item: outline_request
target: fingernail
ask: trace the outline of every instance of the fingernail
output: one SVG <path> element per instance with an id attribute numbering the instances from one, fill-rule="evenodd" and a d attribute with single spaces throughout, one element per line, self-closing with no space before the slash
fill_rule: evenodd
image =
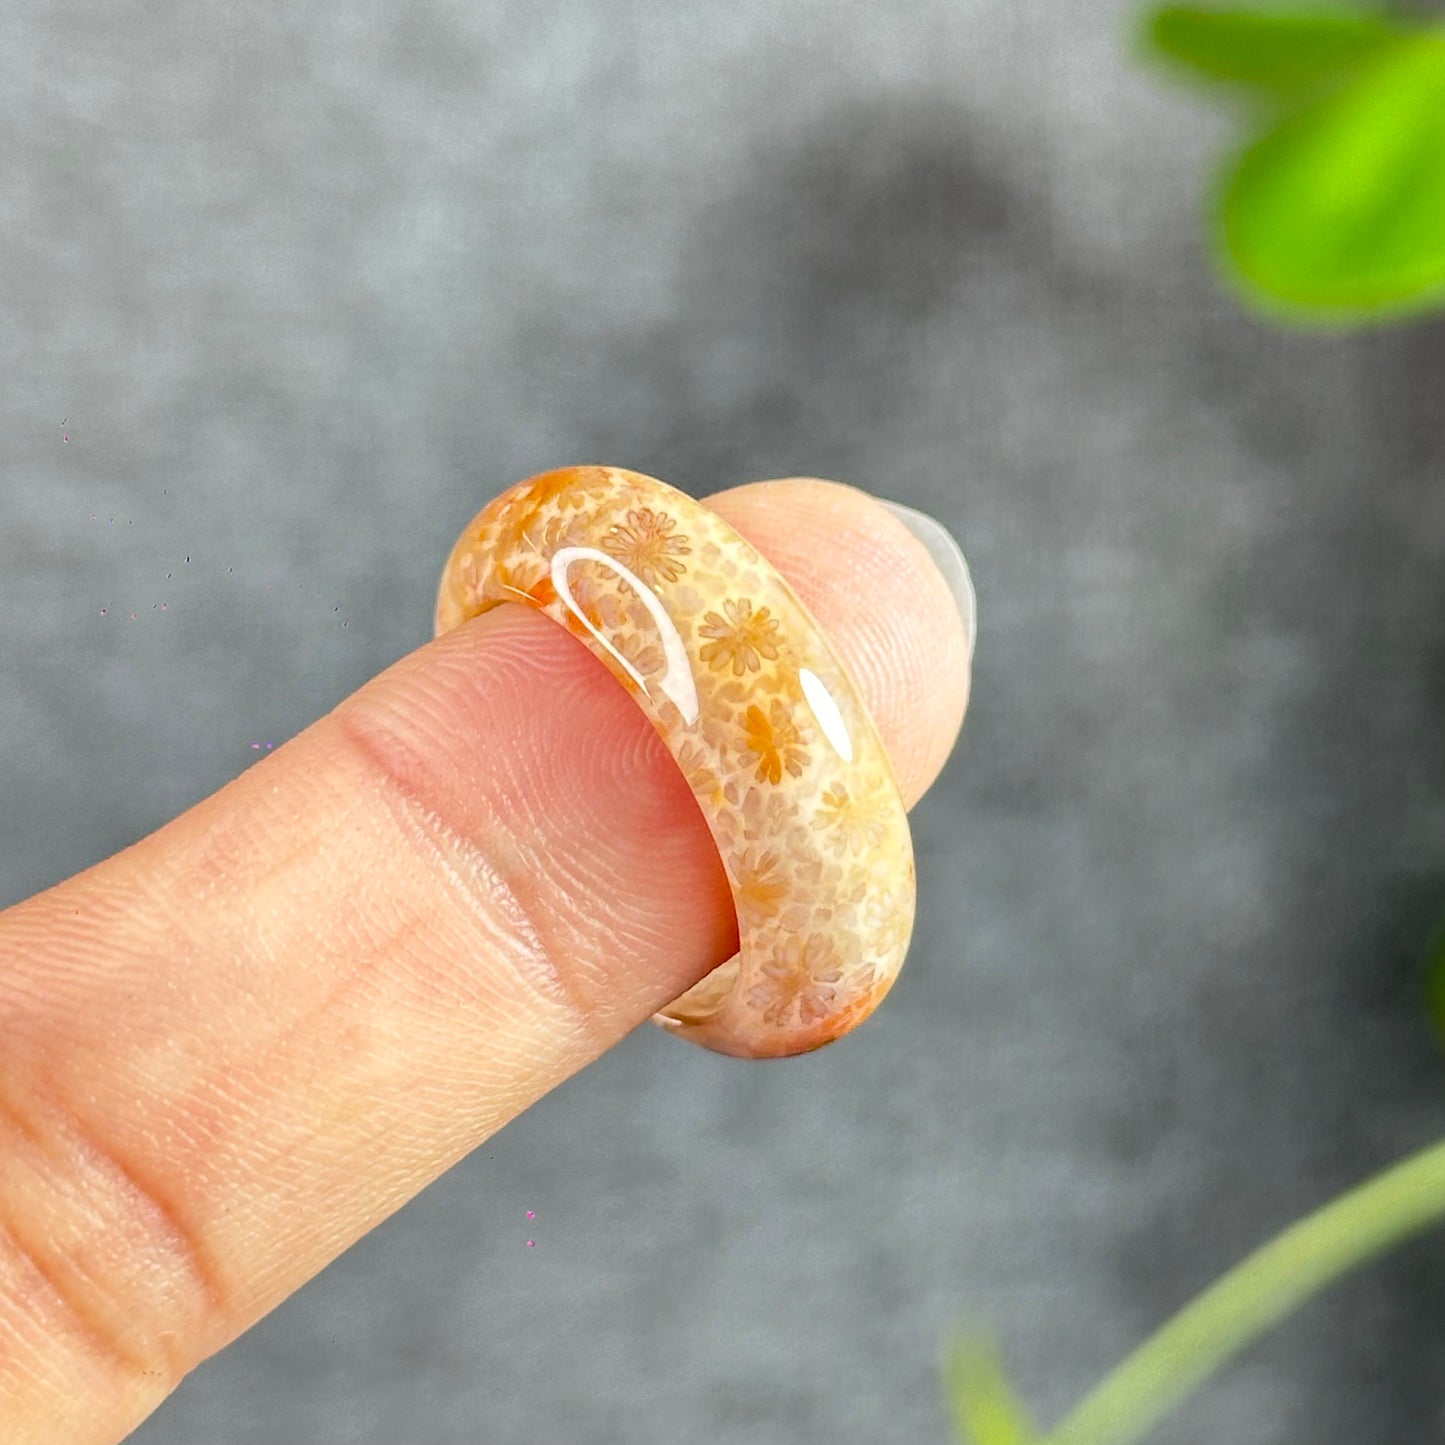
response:
<path id="1" fill-rule="evenodd" d="M 964 625 L 970 661 L 974 652 L 977 613 L 976 596 L 967 562 L 957 542 L 949 531 L 937 520 L 920 511 L 896 502 L 878 498 L 882 505 L 895 515 L 918 539 L 928 551 L 950 587 Z"/>

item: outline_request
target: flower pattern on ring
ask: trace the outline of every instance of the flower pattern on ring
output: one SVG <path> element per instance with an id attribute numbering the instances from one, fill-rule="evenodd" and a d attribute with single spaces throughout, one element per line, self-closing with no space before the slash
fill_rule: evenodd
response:
<path id="1" fill-rule="evenodd" d="M 794 935 L 785 939 L 773 957 L 761 965 L 765 979 L 749 989 L 747 1002 L 763 1011 L 764 1021 L 775 1026 L 785 1023 L 797 1002 L 801 1023 L 813 1023 L 827 1017 L 836 993 L 834 986 L 842 980 L 842 969 L 835 944 L 827 934 L 814 932 L 804 937 Z"/>
<path id="2" fill-rule="evenodd" d="M 675 532 L 676 519 L 645 506 L 628 511 L 626 522 L 614 524 L 602 538 L 602 548 L 648 584 L 674 581 L 686 571 L 686 565 L 678 559 L 691 551 L 688 536 Z"/>
<path id="3" fill-rule="evenodd" d="M 899 902 L 892 889 L 882 888 L 873 892 L 863 905 L 863 923 L 867 932 L 870 949 L 875 956 L 887 956 L 903 942 L 907 929 L 907 923 Z"/>
<path id="4" fill-rule="evenodd" d="M 884 833 L 882 821 L 878 818 L 876 805 L 870 798 L 851 793 L 844 783 L 836 782 L 823 793 L 812 826 L 825 833 L 825 842 L 835 854 L 859 855 L 881 843 Z"/>
<path id="5" fill-rule="evenodd" d="M 663 672 L 666 659 L 660 646 L 636 632 L 628 631 L 616 635 L 610 640 L 617 651 L 644 680 Z"/>
<path id="6" fill-rule="evenodd" d="M 778 659 L 781 640 L 779 625 L 766 606 L 754 611 L 751 599 L 745 597 L 737 600 L 725 599 L 723 605 L 725 616 L 709 610 L 698 630 L 700 635 L 709 639 L 699 650 L 700 659 L 716 670 L 730 669 L 735 677 L 758 671 L 761 660 L 774 661 Z"/>
<path id="7" fill-rule="evenodd" d="M 778 852 L 749 846 L 734 864 L 734 896 L 740 922 L 746 926 L 759 926 L 775 914 L 790 890 L 787 876 Z"/>
<path id="8" fill-rule="evenodd" d="M 559 510 L 581 509 L 595 502 L 606 498 L 610 490 L 609 478 L 604 470 L 599 468 L 566 468 L 539 476 L 526 484 L 520 496 L 529 512 L 552 506 Z M 510 501 L 508 494 L 504 494 L 503 502 Z"/>
<path id="9" fill-rule="evenodd" d="M 680 746 L 676 755 L 677 764 L 694 791 L 706 794 L 717 788 L 720 780 L 710 751 L 696 741 L 687 741 Z"/>
<path id="10" fill-rule="evenodd" d="M 582 567 L 577 567 L 577 575 L 571 580 L 571 590 L 578 609 L 596 631 L 607 633 L 622 627 L 632 619 L 626 600 L 612 585 L 610 580 L 603 581 L 585 572 Z"/>
<path id="11" fill-rule="evenodd" d="M 757 781 L 779 784 L 785 771 L 795 777 L 801 776 L 809 758 L 802 734 L 789 710 L 781 700 L 774 699 L 767 714 L 756 704 L 749 705 L 744 716 L 745 747 L 739 756 L 746 765 L 756 764 Z"/>

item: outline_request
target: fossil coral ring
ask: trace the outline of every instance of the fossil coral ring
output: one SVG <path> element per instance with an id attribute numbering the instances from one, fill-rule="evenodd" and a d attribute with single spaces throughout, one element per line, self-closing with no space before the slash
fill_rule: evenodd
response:
<path id="1" fill-rule="evenodd" d="M 916 879 L 906 812 L 886 754 L 855 686 L 811 616 L 776 570 L 727 523 L 694 499 L 647 475 L 613 468 L 577 467 L 543 473 L 510 488 L 481 511 L 460 536 L 442 573 L 434 622 L 437 636 L 504 601 L 539 607 L 586 644 L 630 691 L 676 758 L 717 843 L 733 893 L 741 949 L 652 1019 L 670 1032 L 719 1053 L 752 1058 L 788 1056 L 820 1048 L 854 1028 L 878 1006 L 900 970 L 912 932 Z"/>

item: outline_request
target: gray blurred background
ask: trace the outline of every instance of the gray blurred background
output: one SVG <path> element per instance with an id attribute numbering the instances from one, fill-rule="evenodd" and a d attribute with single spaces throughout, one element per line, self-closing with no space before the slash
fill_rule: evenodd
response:
<path id="1" fill-rule="evenodd" d="M 136 1442 L 746 1442 L 842 1445 L 950 1440 L 936 1366 L 944 1332 L 965 1319 L 995 1328 L 1021 1393 L 1049 1424 L 1174 1308 L 1290 1219 L 1440 1133 L 1445 1060 L 1420 1009 L 1421 952 L 1445 901 L 1445 328 L 1438 323 L 1347 339 L 1282 335 L 1245 316 L 1217 288 L 1200 249 L 1199 199 L 1230 127 L 1213 105 L 1137 69 L 1125 50 L 1132 9 L 1113 0 L 945 0 L 361 4 L 33 0 L 0 8 L 0 906 L 24 898 L 131 843 L 208 794 L 429 636 L 436 575 L 461 525 L 504 485 L 551 466 L 600 460 L 660 475 L 695 493 L 793 472 L 851 481 L 938 514 L 963 541 L 981 600 L 973 701 L 961 748 L 915 816 L 921 915 L 909 966 L 881 1014 L 837 1046 L 787 1065 L 743 1065 L 641 1030 L 470 1157 L 181 1387 Z M 1267 1338 L 1157 1432 L 1160 1442 L 1413 1442 L 1445 1439 L 1445 1239 L 1429 1237 L 1341 1287 Z"/>

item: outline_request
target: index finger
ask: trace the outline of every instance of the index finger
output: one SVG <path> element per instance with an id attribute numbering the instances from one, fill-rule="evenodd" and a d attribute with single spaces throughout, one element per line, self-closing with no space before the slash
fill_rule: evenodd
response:
<path id="1" fill-rule="evenodd" d="M 725 960 L 736 946 L 736 921 L 714 843 L 672 758 L 628 696 L 577 640 L 536 612 L 503 606 L 417 649 L 232 783 L 136 845 L 0 915 L 0 1438 L 113 1441 L 149 1414 L 186 1371 L 248 1327 L 463 1155 Z M 786 575 L 857 676 L 908 799 L 917 799 L 952 747 L 968 697 L 968 642 L 946 585 L 917 540 L 864 492 L 808 478 L 737 489 L 709 500 Z"/>

